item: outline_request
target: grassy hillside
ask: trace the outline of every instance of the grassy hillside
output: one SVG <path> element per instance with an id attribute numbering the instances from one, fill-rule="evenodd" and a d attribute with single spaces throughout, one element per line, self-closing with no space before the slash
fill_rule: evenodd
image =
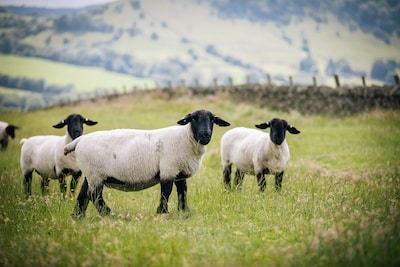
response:
<path id="1" fill-rule="evenodd" d="M 23 57 L 11 55 L 4 55 L 0 54 L 0 60 L 3 64 L 0 64 L 0 73 L 15 77 L 24 77 L 34 79 L 44 79 L 48 85 L 72 85 L 76 92 L 87 92 L 94 91 L 97 89 L 115 89 L 122 91 L 123 86 L 130 90 L 135 86 L 142 88 L 146 86 L 150 88 L 154 88 L 154 81 L 148 79 L 138 78 L 128 75 L 107 71 L 101 68 L 91 67 L 85 67 L 63 63 L 49 61 L 44 59 L 36 58 Z"/>
<path id="2" fill-rule="evenodd" d="M 6 120 L 21 127 L 7 151 L 0 151 L 0 263 L 4 266 L 166 266 L 384 266 L 400 265 L 400 172 L 399 168 L 400 154 L 400 112 L 371 112 L 352 117 L 336 118 L 275 112 L 247 104 L 239 104 L 227 101 L 224 95 L 195 98 L 183 94 L 170 98 L 158 92 L 147 93 L 141 92 L 116 99 L 83 103 L 78 105 L 24 113 L 0 113 L 0 120 Z M 302 132 L 298 136 L 288 134 L 287 141 L 291 150 L 291 161 L 285 175 L 281 195 L 273 191 L 273 178 L 268 176 L 266 193 L 258 193 L 254 176 L 246 176 L 242 192 L 224 193 L 219 152 L 219 141 L 226 128 L 215 127 L 213 139 L 209 145 L 202 166 L 196 175 L 188 180 L 188 204 L 191 212 L 178 213 L 175 189 L 170 199 L 170 214 L 160 216 L 155 213 L 159 197 L 159 186 L 138 192 L 127 193 L 105 188 L 104 199 L 116 214 L 113 218 L 99 217 L 91 202 L 85 219 L 76 222 L 69 216 L 75 203 L 73 195 L 63 201 L 56 181 L 52 181 L 49 195 L 41 196 L 38 176 L 34 176 L 33 197 L 26 200 L 22 193 L 22 179 L 19 167 L 19 139 L 40 134 L 63 134 L 65 130 L 52 129 L 52 125 L 74 111 L 99 122 L 96 126 L 86 127 L 85 132 L 118 128 L 142 128 L 149 129 L 172 125 L 184 115 L 198 108 L 208 109 L 231 122 L 232 126 L 249 126 L 276 117 L 283 117 Z"/>

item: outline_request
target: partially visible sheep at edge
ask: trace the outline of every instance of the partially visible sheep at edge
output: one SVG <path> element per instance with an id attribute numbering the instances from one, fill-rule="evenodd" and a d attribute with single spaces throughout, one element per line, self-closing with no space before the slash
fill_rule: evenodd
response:
<path id="1" fill-rule="evenodd" d="M 23 182 L 24 186 L 24 192 L 29 197 L 32 193 L 31 187 L 32 181 L 33 170 L 40 175 L 42 179 L 41 184 L 41 192 L 44 193 L 49 184 L 50 179 L 59 179 L 60 189 L 64 197 L 66 192 L 66 183 L 65 179 L 67 175 L 72 174 L 72 179 L 70 185 L 70 190 L 73 194 L 81 173 L 76 163 L 74 154 L 64 156 L 64 146 L 83 134 L 83 124 L 91 126 L 98 123 L 86 118 L 79 114 L 71 114 L 65 119 L 52 126 L 59 129 L 67 126 L 66 135 L 62 136 L 49 135 L 35 136 L 21 140 L 22 147 L 21 148 L 20 162 L 21 168 L 24 178 Z"/>
<path id="2" fill-rule="evenodd" d="M 14 139 L 15 137 L 15 130 L 20 128 L 17 127 L 17 126 L 9 124 L 6 122 L 0 121 L 0 140 L 1 150 L 5 150 L 7 148 L 9 139 Z"/>
<path id="3" fill-rule="evenodd" d="M 274 117 L 271 121 L 255 125 L 257 128 L 262 129 L 270 128 L 270 134 L 258 130 L 242 127 L 235 128 L 228 131 L 221 137 L 221 156 L 223 168 L 223 177 L 226 190 L 231 191 L 231 172 L 232 164 L 236 165 L 236 170 L 234 182 L 234 186 L 240 190 L 245 173 L 256 175 L 259 188 L 262 193 L 266 188 L 265 174 L 271 174 L 275 175 L 275 190 L 279 192 L 282 186 L 283 175 L 290 158 L 289 148 L 286 142 L 286 131 L 292 134 L 299 134 L 300 132 L 295 127 L 291 126 L 284 120 Z"/>
<path id="4" fill-rule="evenodd" d="M 101 215 L 110 215 L 111 211 L 104 201 L 102 194 L 103 185 L 124 191 L 139 191 L 153 186 L 160 183 L 161 187 L 160 204 L 157 209 L 157 213 L 168 213 L 168 200 L 173 188 L 174 182 L 177 189 L 178 199 L 178 210 L 187 210 L 187 186 L 186 179 L 194 175 L 201 165 L 202 159 L 206 149 L 206 145 L 210 142 L 213 131 L 213 124 L 221 126 L 230 126 L 228 122 L 216 116 L 212 112 L 204 110 L 198 110 L 185 116 L 177 122 L 180 126 L 173 126 L 152 130 L 119 129 L 115 130 L 94 132 L 80 137 L 65 147 L 65 154 L 75 151 L 77 162 L 85 177 L 72 216 L 78 218 L 84 217 L 90 199 Z"/>

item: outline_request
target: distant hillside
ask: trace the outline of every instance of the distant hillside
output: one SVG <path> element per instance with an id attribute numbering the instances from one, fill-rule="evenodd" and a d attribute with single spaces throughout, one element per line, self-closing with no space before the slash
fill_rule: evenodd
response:
<path id="1" fill-rule="evenodd" d="M 6 7 L 2 7 L 3 11 L 3 12 L 7 11 L 16 15 L 23 16 L 44 16 L 53 15 L 57 16 L 66 15 L 82 11 L 86 8 L 77 9 L 67 8 L 60 9 L 40 8 L 35 7 L 15 6 L 4 6 Z"/>
<path id="2" fill-rule="evenodd" d="M 266 72 L 270 75 L 273 83 L 287 84 L 289 74 L 295 83 L 310 84 L 314 75 L 319 84 L 333 85 L 333 74 L 339 74 L 343 85 L 360 84 L 361 76 L 365 76 L 368 83 L 393 84 L 393 75 L 400 71 L 400 2 L 391 0 L 381 1 L 340 1 L 317 0 L 286 1 L 282 0 L 246 1 L 189 0 L 185 1 L 146 1 L 124 0 L 108 4 L 76 10 L 50 10 L 2 7 L 0 15 L 0 53 L 39 58 L 81 66 L 98 67 L 105 70 L 157 81 L 160 86 L 166 86 L 168 81 L 178 84 L 184 79 L 188 85 L 193 85 L 195 79 L 206 85 L 211 84 L 216 77 L 221 85 L 232 79 L 234 83 L 242 83 L 246 81 L 266 83 Z"/>

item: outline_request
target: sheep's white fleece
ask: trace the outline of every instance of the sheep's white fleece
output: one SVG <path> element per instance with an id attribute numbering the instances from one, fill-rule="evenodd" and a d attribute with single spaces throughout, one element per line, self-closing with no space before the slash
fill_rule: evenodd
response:
<path id="1" fill-rule="evenodd" d="M 234 164 L 239 170 L 253 175 L 260 173 L 267 167 L 272 174 L 283 172 L 284 171 L 290 159 L 290 152 L 286 140 L 280 145 L 274 144 L 270 139 L 269 133 L 267 133 L 254 129 L 239 127 L 227 131 L 223 136 L 221 140 L 221 155 L 222 163 L 224 167 Z"/>
<path id="2" fill-rule="evenodd" d="M 73 171 L 79 171 L 75 158 L 75 154 L 73 153 L 66 156 L 64 154 L 64 146 L 72 141 L 72 138 L 67 134 L 63 136 L 48 135 L 42 136 L 34 136 L 27 139 L 22 139 L 20 144 L 22 144 L 20 161 L 23 174 L 32 170 L 36 170 L 43 178 L 56 179 L 60 176 L 63 169 L 69 169 Z"/>
<path id="3" fill-rule="evenodd" d="M 162 181 L 171 181 L 180 173 L 189 177 L 193 175 L 200 167 L 205 150 L 205 146 L 196 142 L 193 136 L 190 124 L 182 126 L 174 126 L 153 130 L 120 129 L 107 131 L 99 131 L 84 135 L 79 137 L 65 147 L 65 153 L 75 150 L 76 158 L 79 167 L 87 179 L 90 190 L 102 184 L 108 177 L 112 177 L 124 183 L 126 191 L 132 191 L 144 189 L 156 184 L 161 181 L 156 179 L 158 173 Z"/>
<path id="4" fill-rule="evenodd" d="M 9 124 L 5 122 L 1 121 L 0 122 L 0 140 L 8 140 L 9 138 L 8 134 L 6 133 L 6 129 Z"/>

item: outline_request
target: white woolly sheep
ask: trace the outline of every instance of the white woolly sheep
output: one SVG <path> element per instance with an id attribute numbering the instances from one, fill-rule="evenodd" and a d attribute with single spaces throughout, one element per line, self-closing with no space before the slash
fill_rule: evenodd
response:
<path id="1" fill-rule="evenodd" d="M 275 118 L 270 121 L 256 125 L 257 128 L 264 129 L 270 127 L 270 133 L 265 133 L 258 130 L 242 127 L 235 128 L 228 131 L 221 137 L 221 156 L 223 168 L 223 174 L 225 186 L 228 191 L 231 189 L 230 180 L 231 182 L 231 168 L 233 163 L 236 167 L 236 172 L 234 181 L 234 185 L 240 189 L 242 184 L 245 173 L 256 175 L 258 184 L 260 191 L 264 191 L 266 187 L 265 174 L 271 174 L 275 175 L 275 188 L 278 192 L 281 189 L 284 172 L 289 161 L 290 157 L 289 149 L 285 139 L 287 131 L 292 134 L 297 134 L 301 133 L 295 127 L 291 126 L 284 120 Z"/>
<path id="2" fill-rule="evenodd" d="M 185 116 L 177 122 L 180 126 L 174 126 L 153 130 L 120 129 L 116 130 L 94 132 L 80 137 L 65 147 L 65 154 L 75 150 L 77 162 L 85 177 L 72 216 L 80 218 L 84 216 L 90 199 L 101 215 L 109 215 L 111 211 L 104 201 L 102 194 L 103 185 L 124 191 L 139 191 L 161 183 L 161 194 L 160 203 L 156 213 L 168 213 L 168 200 L 175 182 L 178 195 L 178 210 L 187 210 L 187 202 L 186 198 L 187 188 L 186 179 L 194 175 L 201 165 L 206 145 L 210 142 L 213 131 L 213 124 L 221 126 L 229 126 L 230 124 L 209 111 L 203 110 L 198 110 Z"/>
<path id="3" fill-rule="evenodd" d="M 1 150 L 5 150 L 7 148 L 9 139 L 14 139 L 15 137 L 15 130 L 20 128 L 17 128 L 19 127 L 7 123 L 7 122 L 0 121 L 0 140 Z"/>
<path id="4" fill-rule="evenodd" d="M 42 195 L 49 184 L 49 179 L 58 179 L 61 191 L 65 196 L 66 188 L 66 184 L 65 177 L 70 174 L 73 176 L 70 184 L 70 190 L 73 194 L 81 173 L 76 163 L 74 154 L 64 156 L 64 146 L 83 134 L 83 124 L 91 126 L 98 123 L 86 118 L 78 114 L 71 114 L 66 119 L 62 120 L 57 124 L 52 126 L 55 128 L 62 128 L 67 125 L 67 133 L 63 136 L 48 135 L 36 136 L 21 140 L 22 145 L 21 150 L 20 162 L 21 168 L 24 178 L 23 182 L 25 194 L 28 196 L 31 195 L 32 174 L 34 170 L 42 177 L 41 186 Z"/>

